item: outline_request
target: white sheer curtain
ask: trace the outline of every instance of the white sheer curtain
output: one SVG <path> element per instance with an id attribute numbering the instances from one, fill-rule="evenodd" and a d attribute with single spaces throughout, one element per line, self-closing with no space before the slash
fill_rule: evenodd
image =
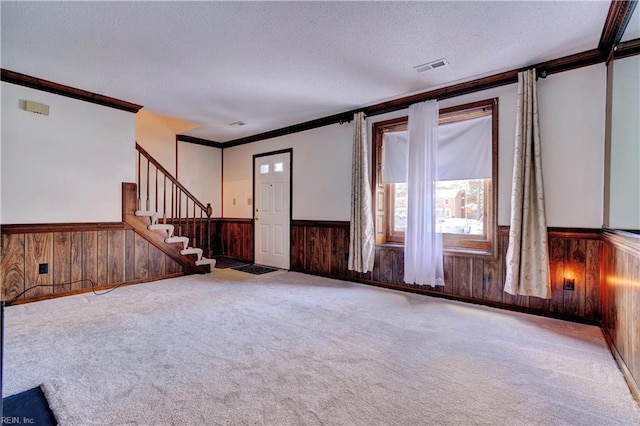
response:
<path id="1" fill-rule="evenodd" d="M 375 250 L 375 236 L 374 232 L 369 169 L 368 165 L 366 121 L 363 112 L 354 114 L 354 130 L 352 164 L 352 182 L 351 191 L 352 195 L 350 229 L 350 242 L 348 264 L 348 269 L 364 273 L 373 270 Z"/>
<path id="2" fill-rule="evenodd" d="M 409 134 L 407 178 L 407 225 L 405 233 L 405 250 L 404 281 L 409 284 L 428 285 L 444 285 L 442 246 L 442 235 L 436 232 L 436 182 L 438 178 L 438 103 L 436 100 L 411 105 L 409 109 L 408 130 Z"/>
<path id="3" fill-rule="evenodd" d="M 546 219 L 541 158 L 541 145 L 539 125 L 535 70 L 519 72 L 516 131 L 512 188 L 509 245 L 506 257 L 506 278 L 504 291 L 514 295 L 534 296 L 547 299 L 551 296 Z"/>

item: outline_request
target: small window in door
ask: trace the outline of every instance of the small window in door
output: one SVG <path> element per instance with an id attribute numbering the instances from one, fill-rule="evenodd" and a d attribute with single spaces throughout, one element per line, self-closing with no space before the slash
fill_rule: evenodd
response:
<path id="1" fill-rule="evenodd" d="M 264 164 L 260 165 L 260 174 L 268 174 L 269 172 L 269 164 Z"/>
<path id="2" fill-rule="evenodd" d="M 282 172 L 284 170 L 282 162 L 276 162 L 278 163 L 274 163 L 274 172 Z"/>

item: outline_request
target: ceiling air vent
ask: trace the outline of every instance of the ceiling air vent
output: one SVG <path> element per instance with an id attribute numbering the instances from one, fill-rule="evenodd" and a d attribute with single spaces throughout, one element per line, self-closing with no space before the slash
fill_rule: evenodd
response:
<path id="1" fill-rule="evenodd" d="M 421 73 L 430 70 L 443 67 L 448 66 L 448 62 L 446 58 L 443 58 L 438 60 L 423 64 L 416 66 L 413 68 L 417 71 L 415 72 Z"/>

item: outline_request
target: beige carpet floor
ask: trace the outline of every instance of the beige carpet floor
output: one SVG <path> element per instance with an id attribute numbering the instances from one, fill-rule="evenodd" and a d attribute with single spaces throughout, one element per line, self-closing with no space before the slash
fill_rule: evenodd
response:
<path id="1" fill-rule="evenodd" d="M 80 295 L 6 308 L 5 330 L 4 395 L 10 395 L 41 384 L 61 425 L 548 425 L 640 425 L 640 409 L 632 397 L 598 328 L 289 272 L 241 278 L 215 274 L 186 277 L 120 288 L 104 296 Z"/>

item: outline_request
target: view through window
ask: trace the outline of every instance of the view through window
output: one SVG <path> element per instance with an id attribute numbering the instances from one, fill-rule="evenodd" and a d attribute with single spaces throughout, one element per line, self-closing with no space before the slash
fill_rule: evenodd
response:
<path id="1" fill-rule="evenodd" d="M 437 231 L 443 233 L 485 235 L 486 201 L 485 187 L 490 183 L 490 179 L 470 179 L 465 180 L 439 181 L 436 188 L 437 200 L 436 216 L 437 220 Z M 393 212 L 393 233 L 404 233 L 406 229 L 407 207 L 407 183 L 402 183 L 392 184 Z"/>
<path id="2" fill-rule="evenodd" d="M 443 234 L 444 248 L 480 251 L 487 253 L 492 251 L 495 228 L 495 203 L 493 186 L 497 159 L 497 135 L 493 134 L 497 126 L 497 118 L 493 114 L 497 106 L 497 99 L 441 110 L 439 129 L 439 180 L 436 185 L 436 229 Z M 407 117 L 375 124 L 374 135 L 376 168 L 374 176 L 376 225 L 376 243 L 403 243 L 407 222 L 407 207 L 408 203 L 406 177 Z"/>

